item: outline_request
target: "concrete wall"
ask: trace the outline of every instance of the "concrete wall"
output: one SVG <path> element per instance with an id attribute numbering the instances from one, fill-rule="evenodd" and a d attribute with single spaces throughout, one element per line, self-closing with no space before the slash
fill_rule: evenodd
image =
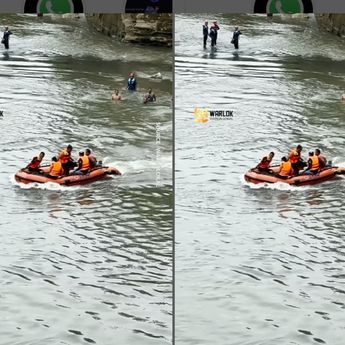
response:
<path id="1" fill-rule="evenodd" d="M 123 42 L 127 42 L 152 45 L 171 46 L 172 44 L 172 14 L 92 14 L 89 15 L 86 15 L 87 21 L 99 31 L 105 34 Z"/>
<path id="2" fill-rule="evenodd" d="M 324 28 L 324 29 L 337 35 L 343 37 L 345 37 L 345 14 L 319 14 L 321 15 L 316 15 L 316 19 L 320 27 Z"/>

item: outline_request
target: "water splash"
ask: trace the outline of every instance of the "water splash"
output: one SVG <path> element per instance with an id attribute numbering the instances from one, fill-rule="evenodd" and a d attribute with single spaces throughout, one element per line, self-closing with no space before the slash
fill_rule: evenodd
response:
<path id="1" fill-rule="evenodd" d="M 12 175 L 11 177 L 10 175 L 10 180 L 11 184 L 25 190 L 34 189 L 46 190 L 55 191 L 74 191 L 81 188 L 81 186 L 74 186 L 72 187 L 60 185 L 57 183 L 52 182 L 42 183 L 35 183 L 37 182 L 29 183 L 27 184 L 16 181 L 15 176 L 16 175 Z"/>

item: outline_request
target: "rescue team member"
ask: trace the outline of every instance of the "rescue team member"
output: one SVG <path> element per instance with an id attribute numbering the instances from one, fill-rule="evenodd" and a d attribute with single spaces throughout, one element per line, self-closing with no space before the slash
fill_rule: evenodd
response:
<path id="1" fill-rule="evenodd" d="M 129 78 L 127 84 L 127 89 L 130 91 L 136 91 L 137 85 L 137 81 L 136 81 L 134 73 L 132 73 L 134 72 L 130 73 Z"/>
<path id="2" fill-rule="evenodd" d="M 97 160 L 91 152 L 91 150 L 90 149 L 86 149 L 85 152 L 86 156 L 89 158 L 89 162 L 90 168 L 91 169 L 95 168 L 97 164 Z"/>
<path id="3" fill-rule="evenodd" d="M 65 149 L 61 150 L 60 154 L 59 155 L 59 161 L 61 162 L 65 175 L 68 175 L 70 170 L 75 166 L 75 163 L 71 156 L 71 151 L 72 153 L 73 147 L 70 145 L 68 145 Z"/>
<path id="4" fill-rule="evenodd" d="M 263 157 L 261 161 L 256 167 L 260 172 L 271 172 L 271 170 L 269 168 L 274 156 L 274 152 L 270 152 L 268 156 Z"/>
<path id="5" fill-rule="evenodd" d="M 90 168 L 90 162 L 88 156 L 84 155 L 84 152 L 79 152 L 79 156 L 78 165 L 77 169 L 74 172 L 74 174 L 86 174 L 89 172 Z"/>
<path id="6" fill-rule="evenodd" d="M 60 161 L 54 156 L 52 159 L 51 165 L 50 166 L 49 177 L 56 178 L 63 175 L 64 170 L 63 169 L 61 161 Z"/>
<path id="7" fill-rule="evenodd" d="M 322 155 L 320 149 L 316 149 L 315 151 L 315 155 L 319 158 L 319 162 L 320 168 L 321 169 L 325 168 L 327 164 L 327 160 L 325 156 Z"/>
<path id="8" fill-rule="evenodd" d="M 308 164 L 307 169 L 302 173 L 307 174 L 316 174 L 319 170 L 320 169 L 319 160 L 318 156 L 314 155 L 314 152 L 309 152 Z"/>
<path id="9" fill-rule="evenodd" d="M 28 169 L 30 173 L 31 172 L 43 172 L 39 169 L 45 154 L 44 152 L 39 152 L 41 153 L 37 156 L 33 157 L 33 158 L 30 163 L 29 163 L 25 169 Z"/>
<path id="10" fill-rule="evenodd" d="M 283 157 L 282 157 L 279 171 L 278 173 L 279 177 L 283 177 L 285 178 L 292 175 L 293 171 L 292 164 L 290 160 L 288 160 L 285 156 Z"/>
<path id="11" fill-rule="evenodd" d="M 299 170 L 303 168 L 305 165 L 301 157 L 302 147 L 303 146 L 299 145 L 289 153 L 289 157 L 288 158 L 291 163 L 294 174 L 294 175 L 298 175 Z"/>

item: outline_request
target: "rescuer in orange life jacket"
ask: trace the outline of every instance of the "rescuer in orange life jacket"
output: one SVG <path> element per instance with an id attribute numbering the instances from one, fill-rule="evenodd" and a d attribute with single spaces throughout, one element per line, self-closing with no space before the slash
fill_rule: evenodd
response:
<path id="1" fill-rule="evenodd" d="M 92 154 L 90 149 L 86 149 L 85 151 L 85 155 L 89 158 L 90 169 L 92 169 L 96 167 L 97 165 L 97 161 L 96 157 Z"/>
<path id="2" fill-rule="evenodd" d="M 314 155 L 314 152 L 309 152 L 308 164 L 307 169 L 302 173 L 306 174 L 310 174 L 309 175 L 318 173 L 320 169 L 320 165 L 319 158 L 318 156 Z"/>
<path id="3" fill-rule="evenodd" d="M 297 147 L 290 152 L 288 158 L 291 163 L 294 175 L 298 175 L 299 171 L 300 170 L 306 166 L 306 164 L 302 159 L 301 157 L 302 147 L 303 146 L 299 145 Z"/>
<path id="4" fill-rule="evenodd" d="M 270 152 L 268 156 L 263 157 L 261 161 L 256 167 L 260 172 L 271 172 L 271 170 L 269 168 L 274 156 L 274 152 Z"/>
<path id="5" fill-rule="evenodd" d="M 279 171 L 278 173 L 279 177 L 288 178 L 286 177 L 291 176 L 293 172 L 292 165 L 291 161 L 289 160 L 284 156 L 285 157 L 282 157 Z"/>
<path id="6" fill-rule="evenodd" d="M 63 170 L 65 175 L 68 175 L 70 170 L 74 168 L 76 165 L 71 155 L 73 148 L 71 145 L 69 145 L 59 153 L 59 161 L 61 162 Z"/>
<path id="7" fill-rule="evenodd" d="M 54 156 L 51 163 L 49 173 L 49 177 L 56 178 L 63 175 L 64 170 L 63 169 L 61 161 L 59 160 Z"/>
<path id="8" fill-rule="evenodd" d="M 325 168 L 327 164 L 327 160 L 325 156 L 321 154 L 321 150 L 320 149 L 316 149 L 315 151 L 315 155 L 319 158 L 319 162 L 320 168 L 321 169 Z"/>
<path id="9" fill-rule="evenodd" d="M 39 152 L 41 153 L 37 156 L 33 157 L 33 158 L 29 164 L 27 165 L 25 169 L 28 169 L 29 172 L 35 172 L 39 173 L 43 172 L 39 169 L 43 159 L 45 155 L 45 153 L 43 152 Z"/>
<path id="10" fill-rule="evenodd" d="M 90 169 L 90 161 L 88 156 L 84 155 L 84 152 L 79 152 L 79 156 L 78 165 L 77 169 L 72 173 L 79 175 L 88 173 Z"/>

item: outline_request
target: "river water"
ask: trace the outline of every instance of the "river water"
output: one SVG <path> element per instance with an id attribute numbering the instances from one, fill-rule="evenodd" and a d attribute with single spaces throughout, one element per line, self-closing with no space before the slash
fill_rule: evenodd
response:
<path id="1" fill-rule="evenodd" d="M 4 114 L 0 121 L 1 128 L 0 179 L 0 302 L 1 344 L 132 344 L 171 344 L 172 302 L 172 105 L 172 49 L 115 43 L 112 39 L 94 31 L 82 17 L 80 20 L 19 15 L 1 15 L 0 26 L 9 25 L 12 32 L 9 52 L 0 51 L 0 107 Z M 117 167 L 124 175 L 78 187 L 58 187 L 51 184 L 27 186 L 14 182 L 13 174 L 41 150 L 46 151 L 46 162 L 69 142 L 75 147 L 75 152 L 90 147 L 98 158 L 108 165 Z M 113 88 L 124 89 L 130 71 L 137 72 L 139 91 L 135 94 L 122 93 L 125 99 L 121 104 L 110 101 Z M 141 99 L 148 87 L 152 87 L 157 97 L 157 104 L 144 106 Z M 150 75 L 162 73 L 162 79 L 151 79 Z"/>
<path id="2" fill-rule="evenodd" d="M 177 15 L 176 21 L 176 263 L 176 344 L 234 344 L 238 345 L 321 344 L 342 345 L 345 332 L 345 248 L 344 215 L 345 181 L 342 177 L 312 187 L 254 186 L 244 182 L 242 175 L 272 149 L 276 152 L 275 163 L 292 148 L 299 143 L 304 146 L 304 153 L 319 147 L 329 159 L 340 165 L 344 165 L 345 104 L 339 101 L 345 87 L 345 40 L 318 29 L 315 20 L 269 18 L 253 15 Z M 202 48 L 202 23 L 207 20 L 218 20 L 220 28 L 216 52 Z M 205 107 L 211 110 L 233 111 L 233 118 L 226 120 L 210 120 L 204 124 L 194 122 L 193 111 L 195 107 Z M 230 42 L 234 25 L 241 26 L 240 50 L 236 54 Z"/>

